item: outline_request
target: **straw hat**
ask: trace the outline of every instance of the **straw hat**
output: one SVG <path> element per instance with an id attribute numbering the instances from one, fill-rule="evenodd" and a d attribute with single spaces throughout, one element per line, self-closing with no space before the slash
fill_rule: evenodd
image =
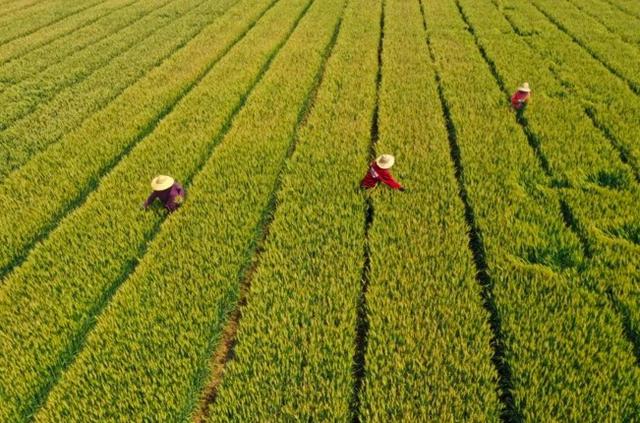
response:
<path id="1" fill-rule="evenodd" d="M 153 178 L 151 182 L 151 186 L 154 191 L 161 191 L 165 190 L 169 188 L 174 184 L 174 180 L 172 177 L 164 175 L 159 175 L 154 178 Z"/>
<path id="2" fill-rule="evenodd" d="M 524 82 L 519 88 L 518 86 L 518 90 L 524 92 L 530 92 L 531 90 L 529 86 L 528 82 Z"/>
<path id="3" fill-rule="evenodd" d="M 380 156 L 375 160 L 377 165 L 382 169 L 390 169 L 394 164 L 395 160 L 394 156 L 388 154 L 384 154 Z"/>

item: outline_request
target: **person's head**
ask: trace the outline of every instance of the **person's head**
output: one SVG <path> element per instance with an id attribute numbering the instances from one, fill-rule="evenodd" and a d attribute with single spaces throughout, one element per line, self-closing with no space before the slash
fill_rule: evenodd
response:
<path id="1" fill-rule="evenodd" d="M 395 160 L 394 156 L 393 156 L 389 154 L 382 154 L 382 155 L 378 157 L 375 161 L 378 166 L 382 169 L 390 169 L 394 164 Z"/>
<path id="2" fill-rule="evenodd" d="M 525 82 L 520 86 L 518 87 L 518 91 L 529 94 L 531 91 L 530 87 L 528 83 L 529 82 Z"/>
<path id="3" fill-rule="evenodd" d="M 169 189 L 173 185 L 175 181 L 172 177 L 164 175 L 159 175 L 154 177 L 151 182 L 151 186 L 154 191 L 163 191 Z"/>

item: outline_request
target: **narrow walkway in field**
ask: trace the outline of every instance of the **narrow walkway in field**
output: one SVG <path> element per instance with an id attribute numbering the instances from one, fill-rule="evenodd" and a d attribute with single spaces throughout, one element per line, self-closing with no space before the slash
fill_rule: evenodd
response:
<path id="1" fill-rule="evenodd" d="M 624 13 L 630 16 L 635 18 L 640 19 L 640 12 L 635 12 L 624 7 L 614 0 L 604 0 L 605 2 L 619 10 Z"/>
<path id="2" fill-rule="evenodd" d="M 595 248 L 583 224 L 577 217 L 575 212 L 567 201 L 562 191 L 563 181 L 553 184 L 552 188 L 556 190 L 559 200 L 559 207 L 565 226 L 574 233 L 580 243 L 587 263 L 593 263 L 594 253 Z M 629 313 L 613 291 L 609 289 L 607 297 L 613 309 L 619 314 L 623 327 L 623 333 L 627 341 L 633 346 L 636 362 L 640 364 L 640 341 L 640 335 L 634 331 L 630 320 Z M 506 101 L 510 100 L 510 93 L 495 65 L 480 42 L 473 25 L 464 11 L 459 0 L 455 0 L 460 15 L 466 26 L 467 30 L 473 38 L 477 48 L 494 78 L 496 84 L 505 95 Z M 540 166 L 544 173 L 553 180 L 558 181 L 558 177 L 551 169 L 547 158 L 541 147 L 538 137 L 530 128 L 524 113 L 520 112 L 516 114 L 516 120 L 527 139 L 538 160 Z M 587 287 L 596 294 L 602 294 L 591 287 Z"/>
<path id="3" fill-rule="evenodd" d="M 364 230 L 363 263 L 361 278 L 361 289 L 357 305 L 357 316 L 355 332 L 355 349 L 353 359 L 353 373 L 354 377 L 353 396 L 350 404 L 353 423 L 359 423 L 361 418 L 362 390 L 366 373 L 366 355 L 368 342 L 369 322 L 367 302 L 367 293 L 370 282 L 371 264 L 371 249 L 369 233 L 374 221 L 374 204 L 368 192 L 365 196 L 364 213 Z M 377 55 L 377 71 L 375 85 L 375 102 L 371 122 L 369 156 L 369 163 L 376 158 L 376 146 L 379 140 L 379 106 L 382 75 L 385 23 L 385 11 L 386 1 L 382 0 L 380 16 L 380 32 Z"/>
<path id="4" fill-rule="evenodd" d="M 223 330 L 222 338 L 213 355 L 210 366 L 211 375 L 209 381 L 201 394 L 198 409 L 193 418 L 194 422 L 203 423 L 207 421 L 211 405 L 215 403 L 219 387 L 222 382 L 226 364 L 235 357 L 234 348 L 237 341 L 236 337 L 239 324 L 242 317 L 242 311 L 246 304 L 255 272 L 260 263 L 260 256 L 263 251 L 265 241 L 269 234 L 271 224 L 274 218 L 277 208 L 277 197 L 282 184 L 282 179 L 291 157 L 294 153 L 299 138 L 298 134 L 299 130 L 305 123 L 314 106 L 318 90 L 323 80 L 327 63 L 331 55 L 341 28 L 342 16 L 335 29 L 330 42 L 327 47 L 313 85 L 310 89 L 298 119 L 291 142 L 269 198 L 268 204 L 263 211 L 261 220 L 256 230 L 257 236 L 254 242 L 255 246 L 245 268 L 241 273 L 239 284 L 240 288 L 240 297 Z"/>
<path id="5" fill-rule="evenodd" d="M 481 294 L 483 304 L 489 315 L 489 323 L 493 336 L 491 342 L 494 353 L 492 358 L 493 364 L 499 376 L 498 386 L 500 399 L 504 407 L 501 416 L 503 422 L 519 422 L 523 420 L 521 411 L 517 409 L 514 398 L 511 370 L 505 356 L 504 338 L 501 327 L 501 319 L 495 303 L 493 291 L 493 283 L 488 273 L 488 266 L 485 260 L 485 250 L 479 228 L 475 220 L 475 213 L 468 199 L 468 195 L 464 181 L 464 171 L 460 149 L 457 139 L 456 130 L 442 85 L 440 73 L 436 66 L 436 59 L 432 47 L 422 0 L 419 0 L 428 51 L 435 69 L 436 78 L 442 111 L 446 123 L 452 160 L 455 170 L 455 175 L 459 188 L 459 196 L 464 206 L 465 217 L 469 230 L 469 245 L 476 268 L 476 279 L 482 289 Z"/>

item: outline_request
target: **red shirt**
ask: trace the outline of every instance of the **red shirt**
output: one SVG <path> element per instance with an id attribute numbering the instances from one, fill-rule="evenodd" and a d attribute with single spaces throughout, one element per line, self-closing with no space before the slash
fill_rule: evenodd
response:
<path id="1" fill-rule="evenodd" d="M 376 186 L 381 182 L 387 185 L 393 189 L 398 189 L 402 187 L 400 183 L 395 180 L 389 171 L 389 170 L 380 168 L 375 161 L 373 161 L 366 175 L 361 182 L 361 187 L 366 188 L 372 188 Z"/>
<path id="2" fill-rule="evenodd" d="M 166 209 L 171 212 L 177 209 L 177 207 L 180 205 L 175 201 L 176 197 L 180 196 L 184 197 L 184 189 L 179 183 L 176 182 L 169 188 L 162 191 L 153 191 L 144 204 L 145 209 L 147 207 L 157 198 L 162 202 Z"/>
<path id="3" fill-rule="evenodd" d="M 518 110 L 522 109 L 528 100 L 529 98 L 530 92 L 517 91 L 512 95 L 511 99 L 511 103 L 514 108 Z"/>

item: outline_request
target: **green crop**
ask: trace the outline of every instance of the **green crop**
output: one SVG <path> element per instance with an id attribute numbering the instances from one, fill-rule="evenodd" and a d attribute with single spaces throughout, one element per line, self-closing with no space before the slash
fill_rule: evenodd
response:
<path id="1" fill-rule="evenodd" d="M 31 7 L 27 6 L 8 13 L 0 17 L 0 43 L 5 43 L 36 32 L 42 29 L 57 23 L 57 22 L 86 10 L 102 2 L 104 0 L 89 0 L 81 2 L 70 2 L 66 0 L 54 0 L 35 4 Z"/>
<path id="2" fill-rule="evenodd" d="M 86 418 L 100 420 L 117 414 L 128 420 L 141 420 L 146 417 L 152 420 L 181 421 L 188 417 L 196 403 L 212 345 L 216 343 L 226 316 L 234 306 L 238 295 L 238 276 L 246 262 L 284 160 L 341 10 L 343 1 L 315 2 L 307 11 L 308 1 L 279 2 L 247 36 L 244 57 L 230 57 L 225 63 L 244 66 L 227 70 L 240 74 L 248 62 L 257 60 L 258 50 L 266 48 L 267 38 L 275 39 L 290 31 L 290 36 L 276 55 L 208 161 L 193 179 L 184 206 L 161 226 L 157 238 L 152 241 L 145 258 L 114 297 L 74 364 L 65 374 L 36 421 Z M 201 109 L 216 112 L 215 89 L 202 98 Z M 208 126 L 205 114 L 195 119 L 188 113 L 183 113 L 184 118 L 196 125 Z M 181 172 L 185 163 L 173 163 L 172 172 Z M 260 128 L 271 128 L 256 137 Z M 212 75 L 211 82 L 223 83 Z M 114 336 L 122 342 L 111 343 Z M 130 395 L 132 388 L 139 394 Z"/>
<path id="3" fill-rule="evenodd" d="M 475 279 L 476 270 L 472 259 L 462 203 L 459 198 L 446 128 L 418 2 L 386 0 L 380 100 L 379 139 L 375 148 L 377 153 L 396 152 L 394 173 L 408 188 L 406 194 L 377 189 L 373 196 L 373 221 L 370 232 L 371 268 L 370 285 L 366 296 L 370 326 L 367 346 L 365 394 L 362 414 L 365 421 L 436 421 L 447 417 L 454 421 L 497 421 L 501 407 L 497 395 L 497 371 L 492 365 L 490 315 L 482 307 L 481 287 Z"/>
<path id="4" fill-rule="evenodd" d="M 380 14 L 379 3 L 374 7 L 367 1 L 349 1 L 335 46 L 329 59 L 312 108 L 297 136 L 296 148 L 286 167 L 275 203 L 277 207 L 251 283 L 247 306 L 243 308 L 234 360 L 229 362 L 216 403 L 210 409 L 208 421 L 266 421 L 276 415 L 285 420 L 324 421 L 348 421 L 351 414 L 357 309 L 363 261 L 364 231 L 364 198 L 357 186 L 366 169 L 371 117 L 374 110 Z"/>
<path id="5" fill-rule="evenodd" d="M 112 13 L 135 2 L 137 0 L 110 0 L 101 2 L 78 13 L 69 16 L 58 22 L 54 25 L 47 26 L 0 45 L 0 63 L 3 64 L 41 46 L 56 42 L 57 40 L 62 39 L 66 36 L 91 24 L 99 19 Z"/>
<path id="6" fill-rule="evenodd" d="M 292 21 L 301 11 L 303 4 L 296 3 L 290 5 L 284 4 L 272 10 L 201 79 L 199 83 L 158 126 L 154 132 L 128 154 L 126 159 L 102 180 L 99 188 L 82 207 L 68 217 L 45 242 L 35 248 L 27 261 L 7 277 L 0 289 L 0 318 L 5 336 L 0 343 L 1 364 L 15 363 L 0 370 L 1 385 L 11 387 L 1 392 L 0 420 L 15 418 L 38 405 L 48 387 L 59 375 L 99 313 L 122 281 L 132 270 L 163 218 L 161 213 L 141 213 L 137 206 L 149 193 L 148 181 L 157 173 L 169 173 L 183 182 L 190 180 L 211 152 L 234 110 L 241 106 L 244 97 L 287 32 L 287 25 L 274 32 L 275 22 L 284 22 L 284 12 Z M 266 1 L 253 0 L 238 5 L 240 10 L 232 10 L 232 16 L 238 32 L 242 35 L 248 25 L 252 26 L 269 5 Z M 197 53 L 202 49 L 216 55 L 227 46 L 208 36 L 199 42 L 189 53 Z M 95 159 L 100 152 L 96 151 L 76 157 L 80 159 Z M 13 372 L 21 372 L 20 383 L 8 384 L 19 377 Z M 51 337 L 40 337 L 37 333 L 50 333 Z M 246 14 L 240 20 L 234 11 Z M 20 345 L 30 345 L 27 354 Z M 199 110 L 201 114 L 194 116 L 190 110 Z"/>
<path id="7" fill-rule="evenodd" d="M 640 9 L 637 0 L 0 0 L 0 417 L 1 422 L 152 421 L 355 421 L 359 422 L 428 421 L 636 421 L 640 419 Z M 144 211 L 139 207 L 150 193 L 149 181 L 157 174 L 170 174 L 187 189 L 179 209 L 170 214 L 157 202 Z M 386 152 L 397 157 L 392 174 L 407 188 L 401 192 L 381 186 L 365 191 L 358 186 L 373 158 Z M 529 105 L 519 113 L 510 108 L 510 95 L 525 80 L 534 89 Z"/>
<path id="8" fill-rule="evenodd" d="M 0 153 L 7 158 L 0 163 L 0 177 L 15 169 L 74 129 L 95 112 L 105 107 L 128 87 L 142 78 L 153 68 L 161 65 L 169 57 L 186 46 L 187 42 L 205 28 L 235 0 L 229 0 L 212 5 L 209 1 L 201 5 L 195 4 L 194 9 L 164 25 L 144 40 L 99 69 L 83 81 L 65 89 L 48 102 L 41 104 L 29 114 L 15 123 L 8 129 L 0 133 Z"/>

